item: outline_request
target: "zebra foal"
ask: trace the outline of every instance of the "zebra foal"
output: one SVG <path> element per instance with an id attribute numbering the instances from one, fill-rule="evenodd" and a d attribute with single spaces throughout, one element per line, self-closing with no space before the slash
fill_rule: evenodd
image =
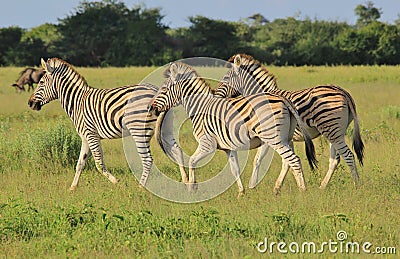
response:
<path id="1" fill-rule="evenodd" d="M 42 106 L 55 99 L 59 99 L 62 107 L 71 119 L 82 141 L 81 149 L 74 179 L 69 190 L 74 190 L 77 186 L 82 171 L 88 158 L 92 154 L 94 158 L 97 170 L 105 176 L 113 183 L 117 183 L 118 179 L 109 172 L 105 165 L 100 140 L 121 138 L 123 129 L 127 129 L 134 139 L 140 157 L 142 161 L 143 171 L 139 183 L 144 186 L 148 178 L 152 164 L 152 158 L 150 152 L 150 141 L 157 123 L 161 123 L 163 119 L 168 122 L 167 125 L 172 125 L 173 116 L 162 114 L 158 117 L 154 114 L 149 114 L 147 109 L 148 105 L 158 90 L 154 85 L 144 84 L 125 86 L 109 89 L 97 89 L 89 86 L 84 78 L 68 63 L 60 59 L 52 58 L 45 62 L 42 58 L 41 63 L 45 73 L 28 102 L 29 107 L 34 110 L 41 110 Z M 183 182 L 187 182 L 187 177 L 183 165 L 183 155 L 173 136 L 166 136 L 167 148 L 178 162 Z"/>
<path id="2" fill-rule="evenodd" d="M 265 68 L 261 63 L 250 56 L 245 54 L 236 54 L 228 60 L 233 63 L 231 68 L 225 76 L 222 83 L 215 90 L 215 95 L 221 97 L 233 97 L 241 95 L 246 96 L 262 92 L 274 93 L 286 97 L 295 105 L 302 120 L 305 123 L 307 132 L 313 139 L 321 135 L 327 138 L 330 143 L 330 150 L 329 169 L 320 186 L 321 190 L 326 187 L 342 156 L 352 173 L 354 184 L 357 188 L 359 184 L 359 177 L 353 154 L 345 142 L 345 136 L 346 130 L 353 119 L 354 125 L 353 146 L 360 164 L 363 165 L 364 145 L 361 138 L 358 119 L 354 100 L 348 92 L 340 87 L 332 85 L 321 85 L 293 92 L 279 89 L 276 82 L 276 77 Z M 297 126 L 293 139 L 295 141 L 303 141 L 304 139 L 299 128 Z M 282 168 L 288 170 L 287 164 L 283 161 Z M 294 147 L 292 141 L 290 146 Z"/>
<path id="3" fill-rule="evenodd" d="M 201 78 L 193 68 L 186 64 L 177 62 L 169 65 L 164 74 L 166 79 L 153 100 L 150 108 L 159 112 L 166 111 L 178 104 L 182 104 L 193 124 L 193 134 L 198 143 L 198 147 L 189 160 L 189 189 L 197 188 L 196 184 L 194 169 L 198 161 L 212 153 L 217 149 L 224 150 L 227 154 L 231 169 L 238 186 L 240 196 L 244 191 L 243 185 L 240 178 L 240 172 L 237 155 L 237 151 L 258 148 L 265 150 L 267 145 L 271 146 L 290 166 L 294 171 L 294 175 L 300 190 L 306 189 L 300 160 L 291 149 L 288 144 L 291 139 L 297 123 L 302 125 L 296 111 L 286 99 L 280 96 L 262 93 L 246 97 L 233 98 L 229 99 L 215 97 L 210 87 L 203 78 Z M 309 136 L 305 133 L 307 155 L 311 166 L 315 163 L 314 147 Z"/>

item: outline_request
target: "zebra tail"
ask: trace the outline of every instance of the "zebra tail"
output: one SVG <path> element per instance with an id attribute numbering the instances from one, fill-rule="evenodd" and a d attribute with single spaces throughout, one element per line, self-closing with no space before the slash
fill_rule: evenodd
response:
<path id="1" fill-rule="evenodd" d="M 162 126 L 166 113 L 167 112 L 162 112 L 158 115 L 156 123 L 155 128 L 154 134 L 157 141 L 159 145 L 163 151 L 164 153 L 168 154 L 167 151 L 167 150 L 163 144 L 162 136 L 161 131 Z"/>
<path id="2" fill-rule="evenodd" d="M 363 166 L 364 150 L 364 146 L 363 142 L 361 138 L 360 132 L 358 119 L 355 115 L 355 113 L 353 113 L 354 125 L 353 143 L 353 147 L 354 149 L 360 164 Z"/>
<path id="3" fill-rule="evenodd" d="M 311 170 L 314 170 L 314 167 L 318 169 L 318 162 L 316 158 L 315 152 L 315 148 L 313 142 L 306 129 L 305 130 L 305 125 L 303 121 L 301 119 L 296 108 L 293 103 L 286 98 L 281 96 L 284 102 L 288 108 L 295 118 L 303 135 L 303 136 L 305 143 L 305 148 L 307 159 L 309 163 Z"/>
<path id="4" fill-rule="evenodd" d="M 165 154 L 174 161 L 176 161 L 174 152 L 173 148 L 173 144 L 171 142 L 171 137 L 173 138 L 173 132 L 170 132 L 171 129 L 173 129 L 173 113 L 170 109 L 169 111 L 162 112 L 158 115 L 155 127 L 154 134 L 159 145 Z M 173 142 L 175 143 L 177 142 L 173 139 Z M 163 128 L 163 125 L 165 125 L 166 128 Z"/>
<path id="5" fill-rule="evenodd" d="M 338 90 L 342 92 L 346 98 L 348 102 L 351 114 L 352 114 L 354 122 L 353 143 L 353 148 L 356 154 L 358 159 L 361 166 L 363 166 L 364 150 L 364 144 L 361 138 L 359 122 L 357 115 L 355 102 L 349 93 L 343 89 L 337 86 L 336 86 Z"/>

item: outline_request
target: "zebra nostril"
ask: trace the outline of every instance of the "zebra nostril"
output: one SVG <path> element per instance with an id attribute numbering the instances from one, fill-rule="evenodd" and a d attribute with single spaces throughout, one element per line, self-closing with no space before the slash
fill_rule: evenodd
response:
<path id="1" fill-rule="evenodd" d="M 28 102 L 28 106 L 33 110 L 37 110 L 37 111 L 41 110 L 41 106 L 42 106 L 40 102 L 36 101 L 30 99 Z"/>

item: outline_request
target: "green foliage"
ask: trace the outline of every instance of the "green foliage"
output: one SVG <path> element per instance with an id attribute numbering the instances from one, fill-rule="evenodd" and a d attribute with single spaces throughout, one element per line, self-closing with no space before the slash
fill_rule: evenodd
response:
<path id="1" fill-rule="evenodd" d="M 376 21 L 381 17 L 382 11 L 374 6 L 373 2 L 372 1 L 367 1 L 366 5 L 358 4 L 354 10 L 355 14 L 358 16 L 357 20 L 357 24 L 361 26 L 366 25 L 374 21 Z"/>
<path id="2" fill-rule="evenodd" d="M 60 40 L 61 36 L 58 30 L 56 25 L 48 23 L 35 27 L 23 34 L 22 41 L 33 40 L 40 40 L 43 48 L 45 52 L 41 54 L 43 56 L 35 55 L 36 60 L 38 57 L 58 57 L 58 52 L 56 44 Z M 38 63 L 38 60 L 34 63 L 34 64 Z"/>
<path id="3" fill-rule="evenodd" d="M 116 66 L 141 65 L 157 65 L 166 62 L 162 58 L 164 51 L 169 46 L 165 44 L 165 28 L 161 23 L 160 9 L 144 9 L 139 6 L 129 9 L 122 2 L 116 1 L 97 1 L 95 2 L 82 2 L 78 8 L 76 13 L 61 20 L 58 29 L 63 38 L 57 43 L 64 57 L 72 63 L 76 65 L 103 66 L 111 65 Z"/>
<path id="4" fill-rule="evenodd" d="M 81 140 L 77 133 L 68 126 L 66 126 L 66 121 L 55 124 L 46 129 L 39 129 L 31 132 L 27 145 L 30 151 L 26 151 L 28 156 L 33 160 L 44 163 L 47 162 L 58 163 L 64 166 L 75 165 L 79 157 L 81 144 Z"/>
<path id="5" fill-rule="evenodd" d="M 206 56 L 224 59 L 237 52 L 240 47 L 240 43 L 236 35 L 235 26 L 228 22 L 220 20 L 214 20 L 201 16 L 196 16 L 188 18 L 192 24 L 186 32 L 186 39 L 190 47 L 190 52 L 185 54 L 189 56 Z"/>
<path id="6" fill-rule="evenodd" d="M 392 118 L 396 119 L 400 119 L 400 106 L 399 106 L 390 105 L 386 107 L 385 106 L 384 111 L 389 119 Z"/>
<path id="7" fill-rule="evenodd" d="M 23 30 L 21 28 L 17 27 L 9 27 L 7 28 L 0 28 L 0 65 L 9 65 L 11 64 L 5 57 L 9 51 L 13 49 L 16 45 L 18 45 L 21 38 L 23 34 Z"/>
<path id="8" fill-rule="evenodd" d="M 70 128 L 69 121 L 60 121 L 49 124 L 46 128 L 33 130 L 28 134 L 23 134 L 16 139 L 9 139 L 6 134 L 9 127 L 7 122 L 2 122 L 0 125 L 0 148 L 4 150 L 0 164 L 4 167 L 9 167 L 10 170 L 21 168 L 21 164 L 17 161 L 29 161 L 30 165 L 35 168 L 41 168 L 41 170 L 49 169 L 56 165 L 71 166 L 75 165 L 79 157 L 81 144 L 81 140 L 77 133 Z"/>

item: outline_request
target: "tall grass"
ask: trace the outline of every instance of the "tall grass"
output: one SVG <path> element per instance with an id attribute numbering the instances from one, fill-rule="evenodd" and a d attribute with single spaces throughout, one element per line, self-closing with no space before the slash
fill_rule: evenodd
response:
<path id="1" fill-rule="evenodd" d="M 48 123 L 47 128 L 41 129 L 37 128 L 27 132 L 22 132 L 16 137 L 11 137 L 6 134 L 10 127 L 7 119 L 0 123 L 0 147 L 3 151 L 1 155 L 0 166 L 3 168 L 20 168 L 24 165 L 45 171 L 54 165 L 69 166 L 76 164 L 80 152 L 81 140 L 77 134 L 70 126 L 70 122 L 66 120 L 60 120 Z"/>
<path id="2" fill-rule="evenodd" d="M 81 144 L 81 140 L 77 133 L 69 127 L 70 121 L 59 121 L 51 125 L 44 129 L 36 129 L 31 132 L 25 141 L 25 156 L 38 163 L 54 162 L 59 163 L 63 166 L 70 166 L 75 164 L 79 156 Z M 65 126 L 67 122 L 69 126 Z"/>

